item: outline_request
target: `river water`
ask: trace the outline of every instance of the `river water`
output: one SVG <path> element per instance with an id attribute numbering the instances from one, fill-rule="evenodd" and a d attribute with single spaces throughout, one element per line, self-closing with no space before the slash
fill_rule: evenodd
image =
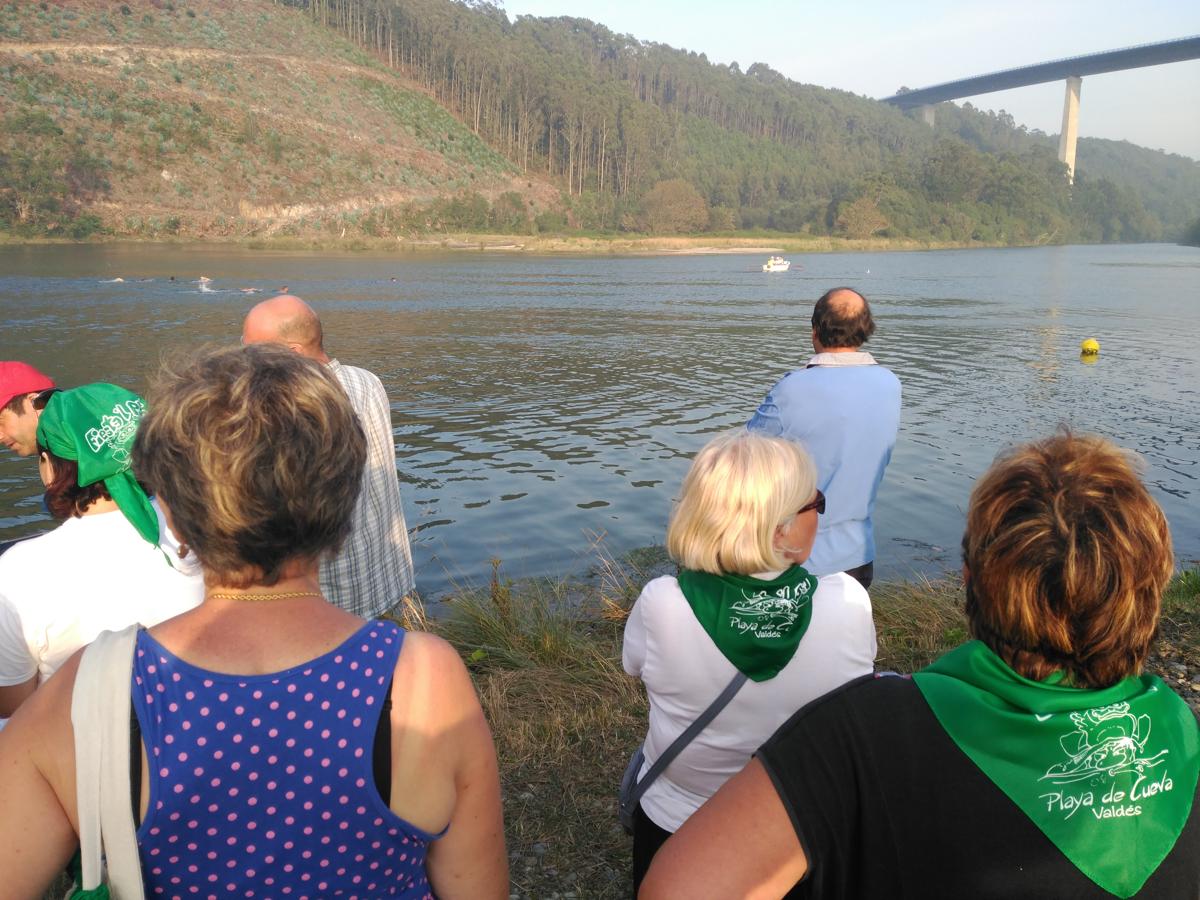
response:
<path id="1" fill-rule="evenodd" d="M 669 509 L 692 454 L 715 432 L 744 422 L 772 383 L 811 354 L 808 321 L 815 298 L 832 285 L 853 284 L 870 298 L 879 328 L 868 348 L 903 381 L 904 407 L 900 437 L 877 502 L 877 578 L 904 577 L 955 569 L 968 490 L 1001 447 L 1068 425 L 1106 435 L 1144 456 L 1147 482 L 1169 518 L 1181 564 L 1200 557 L 1200 250 L 1165 245 L 794 255 L 791 273 L 763 274 L 758 256 L 554 257 L 477 253 L 377 255 L 250 251 L 234 247 L 102 246 L 0 248 L 0 359 L 26 359 L 68 386 L 102 379 L 141 389 L 161 358 L 203 343 L 237 341 L 244 312 L 255 300 L 284 285 L 311 302 L 322 315 L 330 354 L 378 373 L 392 400 L 402 489 L 420 587 L 427 597 L 486 579 L 494 556 L 510 577 L 579 573 L 593 565 L 598 536 L 612 554 L 663 541 Z M 47 528 L 33 462 L 0 451 L 0 541 Z M 1103 346 L 1093 365 L 1080 360 L 1079 342 L 1092 336 Z"/>

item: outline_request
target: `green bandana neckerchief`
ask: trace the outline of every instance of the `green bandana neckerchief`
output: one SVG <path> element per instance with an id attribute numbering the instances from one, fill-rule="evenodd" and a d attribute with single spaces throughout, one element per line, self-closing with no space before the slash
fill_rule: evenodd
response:
<path id="1" fill-rule="evenodd" d="M 81 855 L 78 849 L 67 865 L 67 873 L 73 880 L 72 891 L 66 896 L 66 900 L 110 900 L 111 894 L 108 886 L 102 883 L 95 888 L 87 889 L 82 887 L 83 882 Z"/>
<path id="2" fill-rule="evenodd" d="M 684 569 L 678 574 L 678 583 L 695 616 L 721 652 L 738 670 L 756 682 L 770 680 L 789 663 L 810 623 L 812 612 L 812 599 L 818 580 L 799 565 L 793 565 L 774 579 L 768 580 L 733 574 L 719 575 Z"/>
<path id="3" fill-rule="evenodd" d="M 949 737 L 1001 791 L 1007 795 L 1084 875 L 1108 892 L 1124 898 L 1137 892 L 1170 852 L 1190 816 L 1200 766 L 1200 727 L 1187 705 L 1156 676 L 1130 677 L 1106 689 L 1088 690 L 1063 685 L 1061 673 L 1040 683 L 1018 675 L 982 642 L 970 640 L 912 677 Z"/>
<path id="4" fill-rule="evenodd" d="M 159 542 L 159 529 L 157 516 L 146 494 L 130 470 L 130 453 L 138 425 L 146 409 L 144 401 L 134 393 L 112 384 L 96 383 L 52 395 L 38 419 L 37 436 L 38 443 L 60 458 L 78 461 L 78 486 L 83 487 L 101 481 L 120 510 L 144 539 L 156 546 Z"/>

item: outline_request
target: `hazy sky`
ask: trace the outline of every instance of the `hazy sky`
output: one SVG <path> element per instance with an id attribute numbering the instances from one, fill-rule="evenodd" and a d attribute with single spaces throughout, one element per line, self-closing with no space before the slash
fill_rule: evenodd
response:
<path id="1" fill-rule="evenodd" d="M 600 22 L 613 31 L 706 54 L 713 63 L 738 62 L 743 70 L 755 61 L 764 62 L 794 80 L 880 98 L 894 94 L 900 86 L 916 88 L 1032 63 L 1200 34 L 1200 0 L 920 0 L 852 0 L 848 2 L 796 0 L 604 0 L 502 0 L 508 15 L 573 16 Z M 1080 135 L 1119 139 L 1200 159 L 1200 60 L 1084 77 L 1081 94 Z M 1020 123 L 1056 135 L 1061 127 L 1064 85 L 1058 82 L 968 98 L 976 107 L 1008 111 Z"/>

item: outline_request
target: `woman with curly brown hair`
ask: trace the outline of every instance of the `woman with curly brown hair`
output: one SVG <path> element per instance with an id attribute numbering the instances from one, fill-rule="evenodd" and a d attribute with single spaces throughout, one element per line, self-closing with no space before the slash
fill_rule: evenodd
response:
<path id="1" fill-rule="evenodd" d="M 319 364 L 277 346 L 256 345 L 205 353 L 160 376 L 133 448 L 133 468 L 155 491 L 169 525 L 196 554 L 204 574 L 205 596 L 200 607 L 150 628 L 125 633 L 124 687 L 132 696 L 132 721 L 124 726 L 132 771 L 116 810 L 125 819 L 103 838 L 115 896 L 219 897 L 503 898 L 508 892 L 497 766 L 490 733 L 464 665 L 450 645 L 428 634 L 408 633 L 391 621 L 365 621 L 330 604 L 319 590 L 318 566 L 349 534 L 365 456 L 365 438 L 345 392 Z M 85 689 L 95 650 L 115 645 L 111 634 L 68 662 L 0 734 L 0 861 L 5 897 L 37 897 L 74 850 L 86 794 L 77 800 L 72 694 Z"/>
<path id="2" fill-rule="evenodd" d="M 972 492 L 963 542 L 967 621 L 973 638 L 912 677 L 864 678 L 805 707 L 764 745 L 751 763 L 684 825 L 655 858 L 642 897 L 1112 897 L 1195 898 L 1200 888 L 1200 814 L 1195 803 L 1200 754 L 1200 729 L 1193 711 L 1158 678 L 1141 672 L 1157 629 L 1161 597 L 1174 568 L 1165 516 L 1139 479 L 1127 454 L 1099 437 L 1062 434 L 1003 453 Z"/>

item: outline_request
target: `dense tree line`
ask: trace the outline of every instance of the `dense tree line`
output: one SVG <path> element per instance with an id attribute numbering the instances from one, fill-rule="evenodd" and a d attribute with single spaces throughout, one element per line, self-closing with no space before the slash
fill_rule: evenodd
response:
<path id="1" fill-rule="evenodd" d="M 619 34 L 585 19 L 520 17 L 511 23 L 500 5 L 487 0 L 282 0 L 348 36 L 430 90 L 482 137 L 520 166 L 561 180 L 576 224 L 588 227 L 678 231 L 744 228 L 1022 242 L 1044 240 L 1146 240 L 1180 232 L 1200 203 L 1200 169 L 1181 157 L 1149 213 L 1138 191 L 1118 182 L 1120 153 L 1104 141 L 1081 149 L 1077 186 L 1069 188 L 1050 138 L 1018 128 L 1011 118 L 943 104 L 937 131 L 885 105 L 851 94 L 797 84 L 759 62 L 746 69 L 712 64 L 704 56 Z M 1140 173 L 1149 183 L 1161 173 Z"/>
<path id="2" fill-rule="evenodd" d="M 1085 182 L 1111 181 L 1124 196 L 1123 203 L 1129 204 L 1131 192 L 1161 226 L 1163 236 L 1176 236 L 1200 211 L 1200 162 L 1180 155 L 1138 146 L 1129 142 L 1095 138 L 1080 138 L 1077 151 L 1077 170 Z M 994 113 L 979 111 L 968 102 L 960 106 L 942 103 L 937 110 L 937 129 L 939 134 L 957 136 L 978 149 L 993 154 L 1018 153 L 1038 148 L 1046 152 L 1056 151 L 1059 138 L 1020 126 L 1005 112 Z"/>

